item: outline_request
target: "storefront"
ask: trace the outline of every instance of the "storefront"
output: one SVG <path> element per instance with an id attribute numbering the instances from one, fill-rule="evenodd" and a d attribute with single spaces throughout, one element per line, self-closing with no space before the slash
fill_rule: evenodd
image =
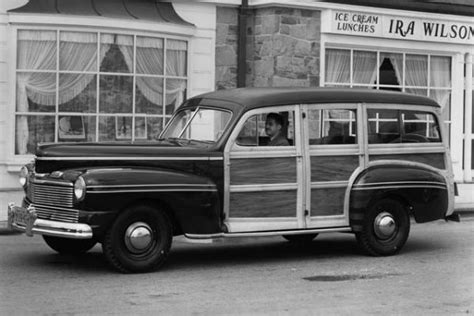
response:
<path id="1" fill-rule="evenodd" d="M 386 89 L 428 96 L 436 100 L 442 107 L 442 116 L 448 133 L 456 181 L 460 184 L 460 196 L 457 201 L 460 208 L 474 205 L 474 166 L 472 96 L 472 55 L 474 51 L 474 36 L 473 5 L 461 15 L 423 12 L 423 5 L 419 5 L 416 11 L 344 4 L 297 1 L 289 5 L 288 1 L 261 1 L 251 7 L 248 14 L 247 74 L 246 86 L 314 86 Z M 232 65 L 221 65 L 217 63 L 217 87 L 228 87 L 237 82 L 230 76 Z M 233 29 L 223 22 L 230 15 L 229 8 L 220 8 L 217 14 L 217 32 Z M 224 48 L 230 46 L 229 41 L 217 36 L 217 51 L 227 52 Z M 374 124 L 391 118 L 372 118 Z M 459 8 L 452 4 L 451 10 L 459 13 Z M 224 57 L 217 54 L 217 60 L 225 61 Z M 426 6 L 433 12 L 433 7 Z M 227 39 L 232 35 L 227 32 Z"/>
<path id="2" fill-rule="evenodd" d="M 17 179 L 19 167 L 33 158 L 37 144 L 50 142 L 153 141 L 159 134 L 175 109 L 186 97 L 213 90 L 214 74 L 215 5 L 188 3 L 165 3 L 152 0 L 135 1 L 109 0 L 77 1 L 11 0 L 0 3 L 0 140 L 0 201 L 4 202 L 1 196 L 6 191 L 21 191 Z"/>

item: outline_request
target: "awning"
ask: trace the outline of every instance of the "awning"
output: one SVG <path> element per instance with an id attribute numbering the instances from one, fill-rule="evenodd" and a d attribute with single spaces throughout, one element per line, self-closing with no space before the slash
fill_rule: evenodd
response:
<path id="1" fill-rule="evenodd" d="M 170 2 L 158 2 L 155 0 L 90 0 L 86 1 L 82 0 L 30 0 L 28 3 L 21 7 L 7 11 L 10 13 L 24 13 L 47 14 L 59 14 L 79 16 L 99 16 L 103 17 L 146 21 L 176 24 L 186 26 L 191 26 L 192 24 L 186 21 L 179 16 Z"/>

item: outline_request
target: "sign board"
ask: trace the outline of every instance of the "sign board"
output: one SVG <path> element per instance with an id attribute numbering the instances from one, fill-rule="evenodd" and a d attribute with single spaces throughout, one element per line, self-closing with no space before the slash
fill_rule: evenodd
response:
<path id="1" fill-rule="evenodd" d="M 334 10 L 329 13 L 330 23 L 326 24 L 331 26 L 327 32 L 351 35 L 388 38 L 410 40 L 440 42 L 466 44 L 474 45 L 474 23 L 444 21 L 427 19 L 412 17 L 405 17 L 359 12 Z"/>

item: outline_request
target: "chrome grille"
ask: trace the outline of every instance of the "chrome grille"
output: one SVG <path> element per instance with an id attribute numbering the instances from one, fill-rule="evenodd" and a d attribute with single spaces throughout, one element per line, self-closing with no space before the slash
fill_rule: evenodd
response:
<path id="1" fill-rule="evenodd" d="M 31 205 L 32 206 L 35 208 L 38 218 L 47 220 L 51 220 L 65 222 L 77 223 L 79 218 L 79 210 L 73 209 L 55 207 L 39 205 L 31 203 L 31 204 L 27 200 L 27 207 Z"/>
<path id="2" fill-rule="evenodd" d="M 32 182 L 29 187 L 28 197 L 30 201 L 34 204 L 46 205 L 51 206 L 56 206 L 61 208 L 68 207 L 73 207 L 73 186 L 63 186 L 47 184 L 38 183 Z"/>

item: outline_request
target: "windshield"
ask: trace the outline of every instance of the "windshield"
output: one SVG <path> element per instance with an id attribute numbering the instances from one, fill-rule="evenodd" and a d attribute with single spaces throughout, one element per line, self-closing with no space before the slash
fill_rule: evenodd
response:
<path id="1" fill-rule="evenodd" d="M 215 142 L 220 138 L 223 133 L 225 128 L 231 117 L 231 112 L 222 110 L 203 108 L 199 107 L 195 109 L 189 109 L 178 112 L 172 119 L 168 126 L 161 136 L 163 138 L 175 138 L 189 140 L 194 140 L 211 142 Z"/>

